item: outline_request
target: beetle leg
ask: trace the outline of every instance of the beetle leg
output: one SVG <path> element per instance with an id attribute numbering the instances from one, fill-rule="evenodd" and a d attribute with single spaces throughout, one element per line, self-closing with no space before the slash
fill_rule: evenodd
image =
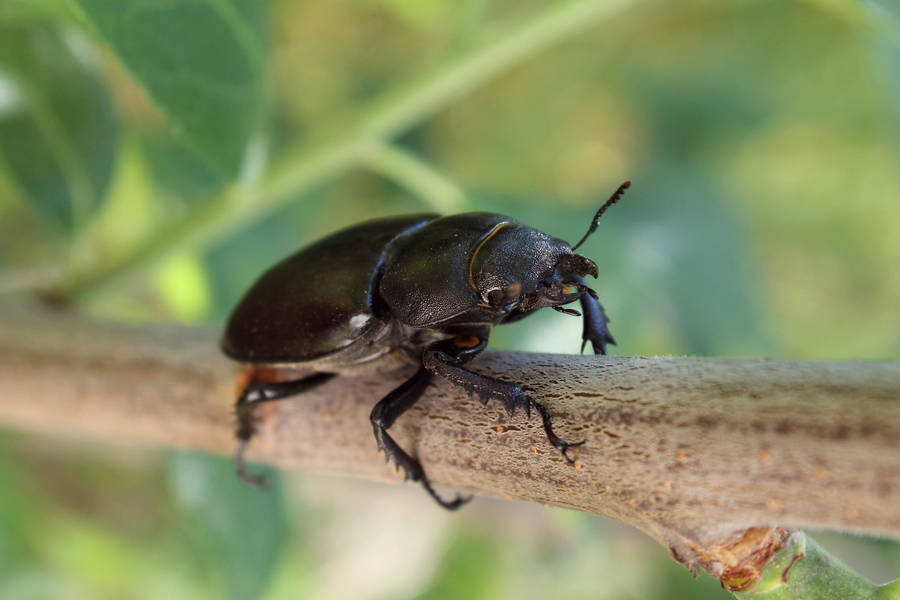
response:
<path id="1" fill-rule="evenodd" d="M 486 337 L 476 338 L 472 336 L 459 336 L 434 343 L 423 353 L 423 363 L 428 370 L 463 388 L 470 393 L 477 394 L 484 405 L 491 399 L 501 401 L 509 416 L 513 416 L 517 408 L 522 408 L 530 417 L 531 401 L 520 387 L 469 371 L 459 366 L 470 361 L 486 347 L 487 341 Z M 460 340 L 467 342 L 469 337 L 476 339 L 477 343 L 470 346 L 459 346 Z"/>
<path id="2" fill-rule="evenodd" d="M 530 418 L 532 406 L 540 413 L 547 438 L 551 445 L 560 451 L 568 463 L 574 463 L 574 459 L 568 454 L 569 450 L 584 444 L 584 441 L 576 443 L 565 442 L 553 432 L 549 411 L 541 404 L 528 397 L 520 386 L 514 385 L 472 372 L 460 366 L 471 360 L 487 346 L 487 337 L 477 337 L 478 343 L 473 345 L 467 343 L 469 339 L 476 336 L 458 336 L 437 342 L 429 347 L 423 355 L 423 363 L 428 370 L 473 393 L 477 393 L 484 405 L 491 399 L 499 399 L 511 417 L 517 407 L 523 407 Z"/>
<path id="3" fill-rule="evenodd" d="M 586 440 L 575 443 L 568 443 L 556 436 L 552 429 L 552 423 L 550 415 L 546 408 L 542 404 L 532 401 L 535 407 L 541 415 L 545 433 L 552 446 L 559 450 L 569 464 L 575 464 L 575 459 L 568 453 L 570 449 L 576 448 L 584 444 Z"/>
<path id="4" fill-rule="evenodd" d="M 401 448 L 387 432 L 396 419 L 412 406 L 421 396 L 429 382 L 431 375 L 423 366 L 414 376 L 392 391 L 374 406 L 370 416 L 379 450 L 384 452 L 386 461 L 393 460 L 397 467 L 404 470 L 405 478 L 421 483 L 425 489 L 439 505 L 453 511 L 472 498 L 459 496 L 451 501 L 443 500 L 431 486 L 420 463 Z"/>
<path id="5" fill-rule="evenodd" d="M 581 351 L 583 353 L 585 345 L 590 341 L 595 354 L 606 355 L 606 344 L 616 345 L 615 341 L 608 329 L 607 325 L 610 321 L 592 291 L 587 288 L 580 298 L 580 302 L 584 316 L 583 340 Z"/>
<path id="6" fill-rule="evenodd" d="M 256 405 L 290 397 L 312 389 L 334 377 L 334 373 L 315 373 L 307 377 L 296 380 L 278 382 L 254 383 L 246 386 L 236 401 L 235 410 L 238 422 L 236 433 L 239 443 L 234 458 L 235 468 L 238 475 L 245 483 L 258 487 L 265 487 L 265 480 L 262 476 L 253 475 L 247 472 L 244 461 L 244 454 L 247 444 L 256 432 L 256 420 L 253 410 Z"/>
<path id="7" fill-rule="evenodd" d="M 574 316 L 579 317 L 583 314 L 576 310 L 567 308 L 560 306 L 552 306 L 553 310 L 570 316 Z"/>

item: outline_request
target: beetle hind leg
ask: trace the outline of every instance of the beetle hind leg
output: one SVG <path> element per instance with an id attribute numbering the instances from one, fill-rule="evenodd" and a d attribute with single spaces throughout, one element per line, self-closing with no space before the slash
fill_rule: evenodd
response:
<path id="1" fill-rule="evenodd" d="M 257 432 L 256 427 L 257 419 L 254 413 L 254 409 L 258 404 L 284 399 L 310 390 L 333 378 L 336 374 L 330 373 L 315 373 L 307 377 L 289 381 L 258 383 L 251 383 L 244 388 L 236 401 L 235 410 L 237 417 L 237 422 L 236 436 L 239 441 L 234 457 L 235 470 L 240 479 L 251 486 L 262 487 L 266 485 L 265 478 L 248 472 L 244 460 L 244 454 L 249 441 Z"/>
<path id="2" fill-rule="evenodd" d="M 420 463 L 401 448 L 387 432 L 389 427 L 420 398 L 430 379 L 430 373 L 422 366 L 414 376 L 392 391 L 375 405 L 370 416 L 379 450 L 385 453 L 385 461 L 392 460 L 398 468 L 404 471 L 405 479 L 420 482 L 431 497 L 440 505 L 449 510 L 455 510 L 472 498 L 459 496 L 449 501 L 440 497 L 431 486 Z"/>

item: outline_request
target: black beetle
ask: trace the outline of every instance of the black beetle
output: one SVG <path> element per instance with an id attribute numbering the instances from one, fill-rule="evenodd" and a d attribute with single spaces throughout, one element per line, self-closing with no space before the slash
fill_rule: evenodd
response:
<path id="1" fill-rule="evenodd" d="M 243 469 L 243 450 L 255 431 L 251 409 L 256 404 L 292 396 L 320 385 L 337 374 L 357 371 L 391 355 L 419 365 L 418 372 L 376 404 L 370 416 L 378 447 L 445 508 L 455 509 L 467 500 L 459 496 L 449 502 L 433 491 L 420 463 L 401 448 L 386 431 L 421 395 L 434 373 L 480 396 L 481 401 L 500 400 L 511 415 L 517 407 L 539 411 L 548 440 L 571 463 L 569 450 L 584 443 L 567 443 L 554 434 L 547 408 L 529 398 L 519 386 L 480 375 L 462 367 L 485 349 L 492 326 L 516 321 L 545 306 L 576 317 L 582 313 L 560 306 L 579 300 L 583 313 L 583 348 L 589 340 L 595 353 L 605 354 L 606 345 L 615 343 L 607 328 L 608 319 L 584 276 L 598 276 L 596 263 L 574 252 L 596 229 L 601 214 L 619 199 L 631 183 L 625 181 L 595 215 L 587 232 L 575 246 L 495 213 L 469 213 L 444 217 L 424 214 L 379 219 L 344 229 L 294 254 L 265 272 L 237 305 L 227 323 L 221 347 L 230 358 L 257 367 L 310 368 L 315 374 L 291 381 L 247 383 L 237 401 L 239 447 L 236 456 L 237 473 L 248 483 L 261 483 Z"/>

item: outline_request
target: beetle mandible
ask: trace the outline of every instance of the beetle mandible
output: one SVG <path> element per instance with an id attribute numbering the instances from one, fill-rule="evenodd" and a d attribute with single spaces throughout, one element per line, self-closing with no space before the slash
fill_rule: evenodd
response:
<path id="1" fill-rule="evenodd" d="M 254 367 L 309 368 L 314 374 L 295 380 L 245 385 L 236 402 L 238 449 L 234 458 L 238 474 L 251 485 L 262 481 L 244 470 L 243 451 L 256 430 L 251 408 L 260 403 L 286 398 L 314 388 L 338 374 L 355 372 L 391 355 L 418 365 L 417 373 L 376 403 L 370 417 L 378 447 L 443 507 L 455 510 L 469 498 L 442 499 L 432 488 L 419 461 L 401 448 L 387 432 L 395 420 L 418 400 L 433 375 L 440 376 L 487 401 L 498 399 L 512 416 L 516 408 L 539 412 L 548 441 L 572 464 L 571 450 L 585 442 L 568 443 L 554 434 L 547 408 L 528 397 L 520 386 L 471 372 L 463 366 L 486 348 L 491 327 L 516 321 L 544 307 L 583 318 L 582 352 L 589 341 L 595 353 L 606 354 L 606 344 L 616 344 L 607 327 L 608 317 L 583 278 L 598 275 L 596 263 L 574 251 L 594 232 L 603 213 L 620 198 L 631 182 L 624 182 L 597 212 L 585 234 L 575 246 L 501 215 L 481 212 L 447 216 L 423 214 L 384 218 L 350 227 L 323 239 L 280 262 L 262 275 L 245 295 L 230 315 L 221 344 L 226 356 Z M 583 313 L 561 306 L 579 300 Z"/>

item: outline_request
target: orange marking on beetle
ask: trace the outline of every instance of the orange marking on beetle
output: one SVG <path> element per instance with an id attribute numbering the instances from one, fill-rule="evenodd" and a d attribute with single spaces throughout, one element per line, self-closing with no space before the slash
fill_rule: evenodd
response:
<path id="1" fill-rule="evenodd" d="M 501 222 L 494 226 L 478 243 L 469 260 L 468 267 L 468 280 L 473 290 L 478 291 L 473 279 L 472 267 L 476 256 L 485 243 L 499 231 L 503 227 L 509 224 L 509 222 Z"/>
<path id="2" fill-rule="evenodd" d="M 472 348 L 478 345 L 481 341 L 478 337 L 474 336 L 458 336 L 454 338 L 454 345 L 461 348 Z"/>

